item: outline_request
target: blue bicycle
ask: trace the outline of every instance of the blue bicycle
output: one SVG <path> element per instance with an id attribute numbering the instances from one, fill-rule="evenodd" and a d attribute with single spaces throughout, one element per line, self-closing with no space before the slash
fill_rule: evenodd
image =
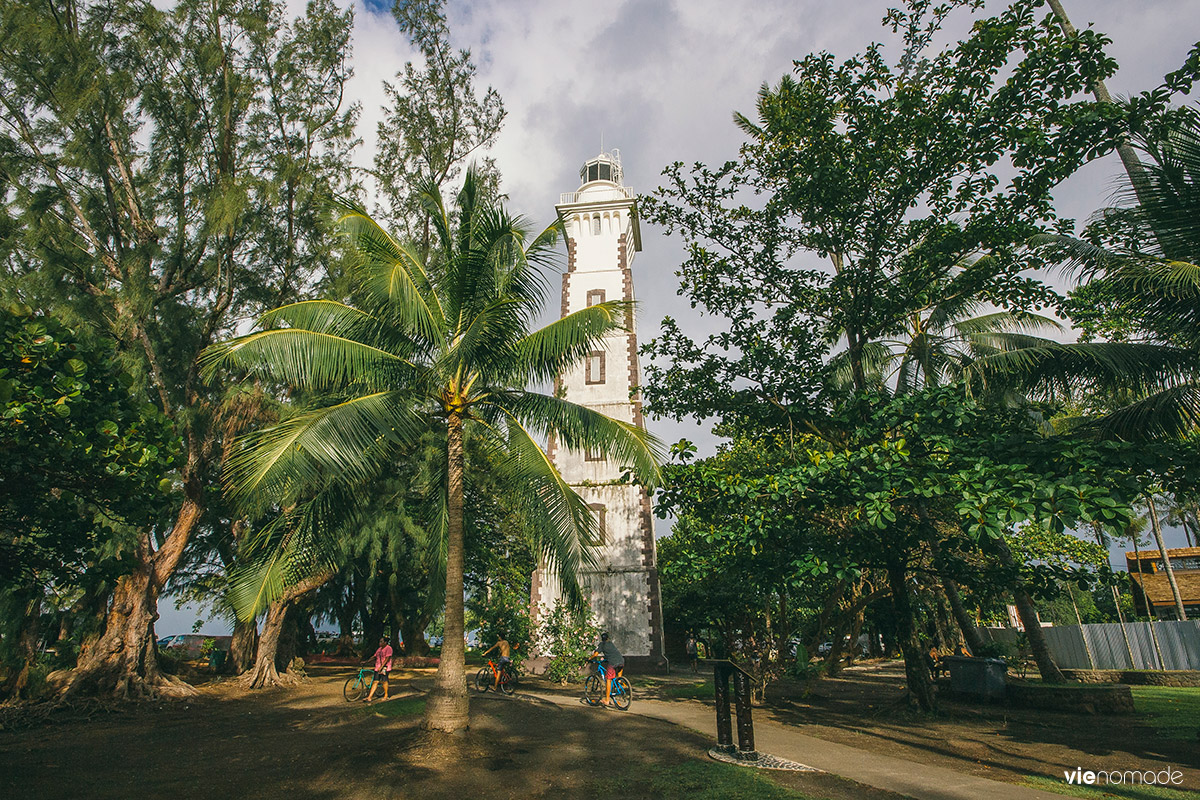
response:
<path id="1" fill-rule="evenodd" d="M 374 680 L 374 673 L 369 665 L 363 664 L 358 670 L 357 674 L 347 679 L 344 688 L 344 696 L 347 701 L 352 702 L 359 700 L 365 696 L 371 688 Z"/>
<path id="2" fill-rule="evenodd" d="M 604 696 L 604 684 L 606 672 L 603 662 L 597 659 L 592 661 L 596 666 L 596 672 L 588 676 L 585 685 L 584 699 L 589 705 L 596 706 L 602 703 Z M 632 688 L 630 682 L 618 671 L 618 675 L 611 680 L 610 699 L 615 707 L 621 710 L 627 710 L 631 704 L 632 696 Z"/>

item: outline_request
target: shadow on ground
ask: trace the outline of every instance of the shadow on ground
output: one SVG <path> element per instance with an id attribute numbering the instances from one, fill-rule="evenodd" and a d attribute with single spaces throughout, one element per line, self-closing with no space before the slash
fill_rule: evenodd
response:
<path id="1" fill-rule="evenodd" d="M 895 800 L 896 796 L 828 776 L 780 775 L 768 784 L 749 770 L 712 763 L 703 755 L 712 742 L 700 734 L 645 717 L 584 707 L 565 708 L 529 697 L 472 696 L 472 729 L 460 736 L 431 735 L 418 728 L 424 693 L 432 683 L 432 672 L 408 671 L 393 683 L 393 700 L 380 704 L 346 703 L 341 695 L 346 669 L 316 669 L 308 681 L 291 689 L 251 692 L 229 682 L 211 684 L 193 701 L 140 704 L 85 720 L 64 717 L 25 731 L 0 733 L 0 774 L 4 774 L 5 796 L 35 799 L 73 797 L 121 800 L 145 798 L 286 798 L 290 800 L 321 800 L 336 798 L 547 798 L 605 795 L 615 786 L 623 798 L 713 797 L 713 770 L 736 770 L 748 797 L 801 797 L 785 787 L 803 790 L 808 796 L 855 800 Z"/>

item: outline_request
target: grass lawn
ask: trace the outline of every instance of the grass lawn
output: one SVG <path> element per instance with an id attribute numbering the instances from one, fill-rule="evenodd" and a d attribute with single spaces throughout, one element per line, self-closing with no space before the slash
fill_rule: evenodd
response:
<path id="1" fill-rule="evenodd" d="M 706 700 L 710 701 L 714 699 L 714 686 L 711 678 L 706 678 L 702 676 L 694 676 L 691 680 L 683 681 L 674 678 L 670 679 L 663 679 L 653 676 L 638 675 L 633 680 L 635 697 L 640 687 L 650 696 L 654 696 L 660 699 L 685 699 Z"/>
<path id="2" fill-rule="evenodd" d="M 710 761 L 696 760 L 661 768 L 656 765 L 645 763 L 627 765 L 623 771 L 610 773 L 583 796 L 597 796 L 652 797 L 658 800 L 813 800 L 813 796 L 775 783 L 758 770 Z"/>
<path id="3" fill-rule="evenodd" d="M 365 704 L 357 713 L 364 714 L 378 714 L 385 717 L 402 717 L 423 714 L 426 703 L 425 697 L 408 697 L 400 699 L 384 701 L 376 700 L 369 704 Z"/>
<path id="4" fill-rule="evenodd" d="M 1200 687 L 1180 687 L 1136 686 L 1131 688 L 1136 710 L 1140 713 L 1151 715 L 1147 722 L 1154 727 L 1159 736 L 1196 742 L 1200 740 Z"/>
<path id="5" fill-rule="evenodd" d="M 1023 782 L 1033 788 L 1069 796 L 1099 800 L 1106 798 L 1120 798 L 1124 800 L 1186 800 L 1198 796 L 1193 792 L 1173 789 L 1164 787 L 1136 785 L 1092 786 L 1069 785 L 1063 780 L 1038 776 L 1028 778 Z"/>

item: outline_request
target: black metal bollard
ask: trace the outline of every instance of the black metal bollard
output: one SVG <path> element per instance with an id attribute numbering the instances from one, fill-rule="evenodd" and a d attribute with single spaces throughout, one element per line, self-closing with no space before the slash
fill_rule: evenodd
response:
<path id="1" fill-rule="evenodd" d="M 717 724 L 717 749 L 726 752 L 734 752 L 729 694 L 729 665 L 719 661 L 714 663 L 714 696 L 716 708 Z"/>
<path id="2" fill-rule="evenodd" d="M 755 749 L 754 735 L 751 708 L 751 691 L 749 675 L 739 669 L 734 671 L 734 684 L 736 704 L 738 735 L 738 757 L 747 760 L 757 760 L 758 755 Z"/>

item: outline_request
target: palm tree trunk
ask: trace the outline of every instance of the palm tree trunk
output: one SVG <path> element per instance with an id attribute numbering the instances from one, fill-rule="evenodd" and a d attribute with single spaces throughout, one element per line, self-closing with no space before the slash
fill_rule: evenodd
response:
<path id="1" fill-rule="evenodd" d="M 1163 560 L 1164 568 L 1173 596 L 1177 618 L 1181 620 L 1187 620 L 1187 617 L 1172 565 L 1165 546 L 1153 497 L 1147 494 L 1147 502 L 1152 528 L 1158 548 Z"/>
<path id="2" fill-rule="evenodd" d="M 422 728 L 453 733 L 469 726 L 469 714 L 465 667 L 463 580 L 464 473 L 463 422 L 461 412 L 450 412 L 447 421 L 447 454 L 448 472 L 446 581 L 444 639 L 434 688 L 428 699 Z"/>
<path id="3" fill-rule="evenodd" d="M 1140 204 L 1146 205 L 1145 191 L 1146 181 L 1145 169 L 1132 146 L 1130 145 L 1127 137 L 1123 136 L 1117 146 L 1117 151 Z M 1060 0 L 1047 0 L 1065 34 L 1069 37 L 1076 35 L 1076 30 L 1070 21 Z M 1099 103 L 1112 104 L 1111 96 L 1102 80 L 1096 79 L 1089 88 Z"/>

